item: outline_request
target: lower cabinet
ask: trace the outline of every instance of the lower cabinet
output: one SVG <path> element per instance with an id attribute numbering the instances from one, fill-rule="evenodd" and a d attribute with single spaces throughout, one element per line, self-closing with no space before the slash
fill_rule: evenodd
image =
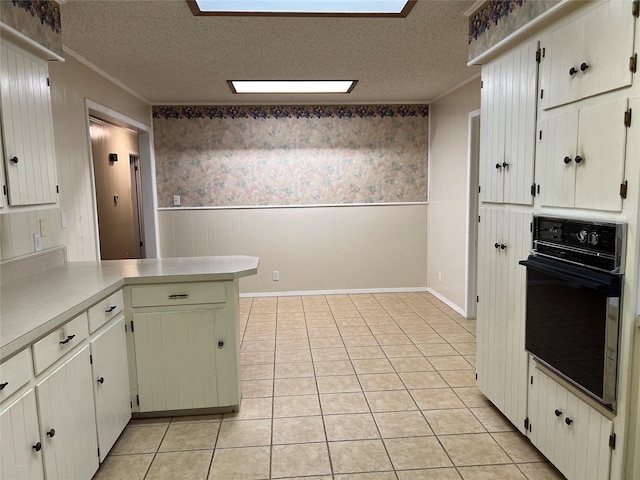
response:
<path id="1" fill-rule="evenodd" d="M 139 406 L 139 412 L 146 412 L 232 406 L 239 405 L 238 374 L 235 323 L 226 308 L 207 308 L 203 306 L 194 306 L 174 311 L 159 311 L 133 314 L 133 330 Z"/>
<path id="2" fill-rule="evenodd" d="M 529 426 L 530 430 L 527 434 L 534 445 L 569 479 L 591 480 L 601 480 L 609 478 L 611 452 L 609 441 L 613 431 L 613 422 L 552 378 L 544 373 L 533 364 L 531 368 L 529 391 Z"/>
<path id="3" fill-rule="evenodd" d="M 44 469 L 47 480 L 59 479 L 70 480 L 85 480 L 91 478 L 98 468 L 96 424 L 91 374 L 89 346 L 85 346 L 49 375 L 36 385 L 36 393 L 39 411 L 40 435 L 44 457 Z"/>
<path id="4" fill-rule="evenodd" d="M 42 442 L 39 431 L 35 392 L 31 389 L 0 414 L 0 430 L 2 437 L 0 444 L 0 477 L 4 480 L 35 480 L 44 478 L 42 454 Z"/>
<path id="5" fill-rule="evenodd" d="M 477 361 L 476 366 L 478 387 L 487 397 L 520 431 L 524 432 L 524 422 L 527 411 L 527 381 L 528 357 L 524 349 L 526 270 L 517 263 L 526 258 L 531 247 L 531 213 L 497 208 L 480 208 L 478 250 L 478 299 L 477 322 Z"/>
<path id="6" fill-rule="evenodd" d="M 131 418 L 131 412 L 125 324 L 125 318 L 121 317 L 90 343 L 91 356 L 92 360 L 93 388 L 95 403 L 98 446 L 100 463 L 104 460 L 121 433 Z"/>

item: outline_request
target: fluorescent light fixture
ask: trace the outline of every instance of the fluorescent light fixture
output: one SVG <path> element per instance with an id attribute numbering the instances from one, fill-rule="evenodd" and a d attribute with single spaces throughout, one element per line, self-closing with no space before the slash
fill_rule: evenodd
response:
<path id="1" fill-rule="evenodd" d="M 302 16 L 327 15 L 331 16 L 350 15 L 375 16 L 395 16 L 406 17 L 417 1 L 415 0 L 284 0 L 187 0 L 194 15 L 298 15 Z"/>
<path id="2" fill-rule="evenodd" d="M 244 81 L 232 80 L 228 82 L 233 92 L 239 94 L 301 94 L 324 93 L 350 93 L 356 85 L 357 80 L 320 80 L 316 81 L 298 80 L 286 80 Z"/>

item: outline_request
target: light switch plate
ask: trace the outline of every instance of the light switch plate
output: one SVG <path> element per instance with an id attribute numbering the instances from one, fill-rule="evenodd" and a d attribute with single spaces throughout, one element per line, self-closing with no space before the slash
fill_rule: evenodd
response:
<path id="1" fill-rule="evenodd" d="M 180 195 L 174 195 L 173 198 L 173 205 L 176 206 L 180 206 L 181 204 L 181 200 Z"/>
<path id="2" fill-rule="evenodd" d="M 39 220 L 39 224 L 40 236 L 43 237 L 47 237 L 48 235 L 49 228 L 48 224 L 48 220 L 46 218 L 42 218 L 40 219 Z"/>

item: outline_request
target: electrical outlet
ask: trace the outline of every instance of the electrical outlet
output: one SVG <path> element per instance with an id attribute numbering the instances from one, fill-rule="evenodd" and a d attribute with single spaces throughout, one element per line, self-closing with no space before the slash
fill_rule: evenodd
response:
<path id="1" fill-rule="evenodd" d="M 181 204 L 181 200 L 180 195 L 174 195 L 173 198 L 173 205 L 176 206 L 180 206 Z"/>
<path id="2" fill-rule="evenodd" d="M 39 220 L 39 224 L 40 236 L 43 237 L 47 237 L 48 235 L 49 228 L 48 224 L 48 220 L 46 218 L 42 218 L 40 219 Z"/>
<path id="3" fill-rule="evenodd" d="M 37 233 L 33 235 L 34 241 L 34 251 L 37 252 L 41 251 L 41 238 L 40 234 Z"/>
<path id="4" fill-rule="evenodd" d="M 273 281 L 279 281 L 279 271 L 273 271 L 273 273 L 272 275 Z"/>

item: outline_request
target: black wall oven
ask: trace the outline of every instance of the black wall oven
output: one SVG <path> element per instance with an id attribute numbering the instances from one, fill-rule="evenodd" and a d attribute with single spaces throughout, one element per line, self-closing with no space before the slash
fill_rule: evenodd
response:
<path id="1" fill-rule="evenodd" d="M 609 408 L 614 410 L 616 397 L 618 342 L 626 231 L 626 225 L 619 223 L 599 222 L 536 216 L 533 225 L 533 248 L 528 259 L 519 262 L 527 268 L 527 296 L 525 348 L 536 360 Z"/>

